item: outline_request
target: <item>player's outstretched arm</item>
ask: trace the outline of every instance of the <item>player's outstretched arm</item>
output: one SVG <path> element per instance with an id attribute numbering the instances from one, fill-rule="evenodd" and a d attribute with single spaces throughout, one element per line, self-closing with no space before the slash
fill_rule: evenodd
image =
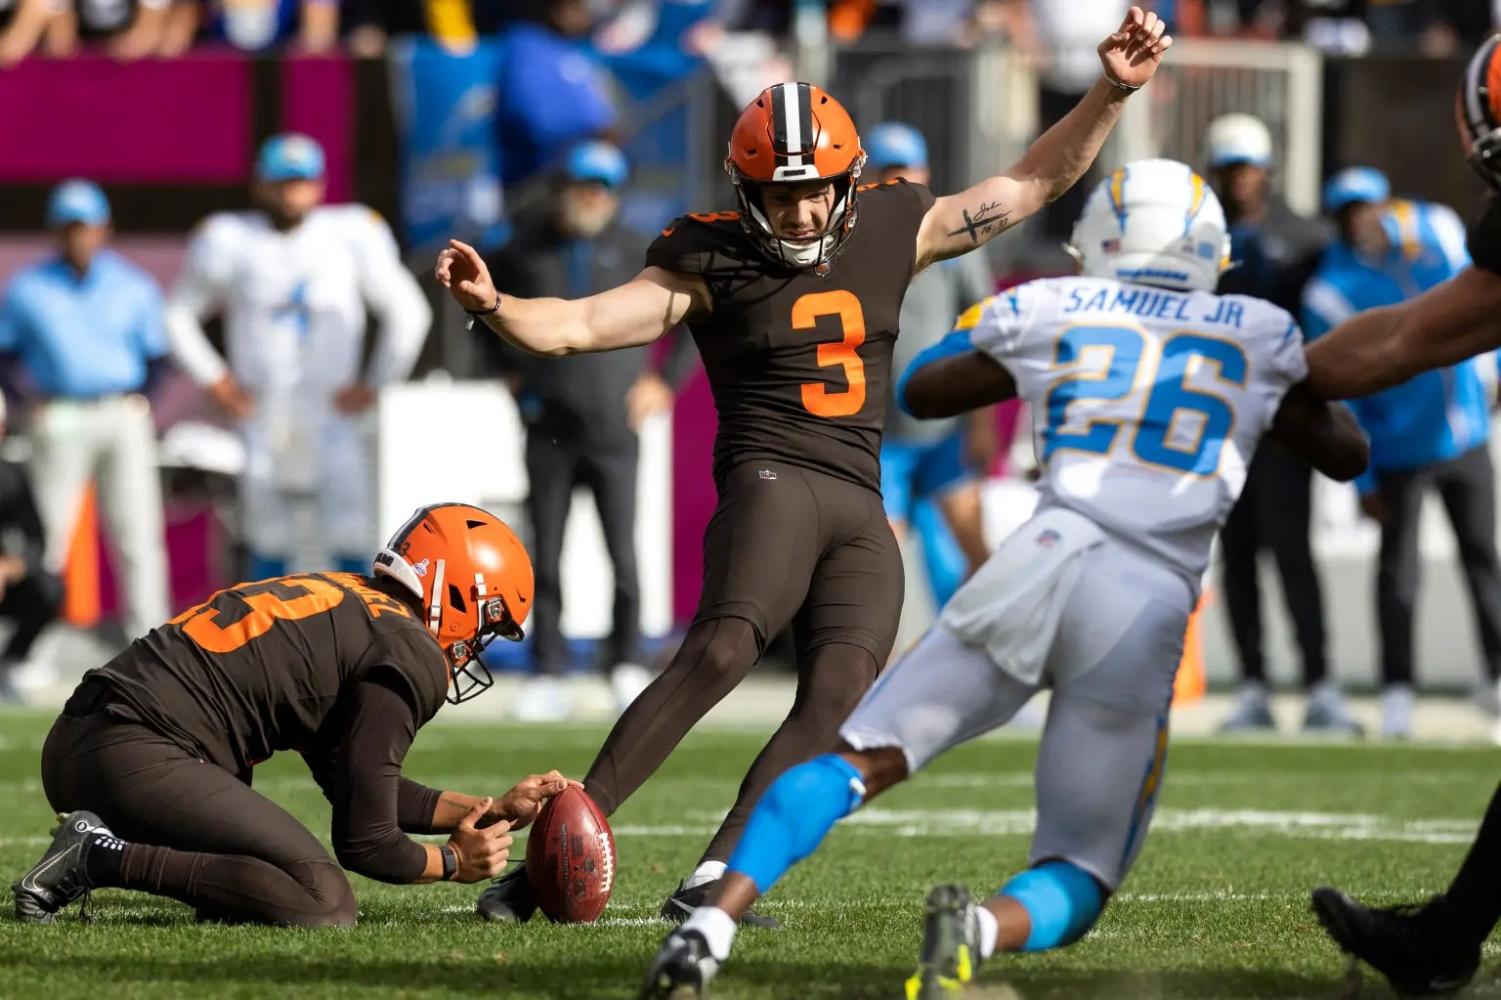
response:
<path id="1" fill-rule="evenodd" d="M 464 309 L 480 317 L 492 330 L 518 349 L 534 355 L 552 356 L 613 350 L 647 344 L 663 336 L 695 309 L 708 309 L 709 294 L 702 280 L 650 266 L 630 282 L 582 299 L 537 298 L 525 299 L 498 294 L 485 263 L 472 246 L 453 239 L 440 254 L 434 271 L 438 280 Z"/>
<path id="2" fill-rule="evenodd" d="M 1119 30 L 1106 38 L 1098 48 L 1104 73 L 1077 106 L 1033 143 L 1019 162 L 1004 173 L 986 180 L 959 194 L 938 199 L 925 216 L 918 235 L 917 258 L 919 269 L 935 261 L 965 254 L 1034 214 L 1077 182 L 1088 170 L 1120 116 L 1127 97 L 1150 80 L 1172 40 L 1156 15 L 1131 6 Z"/>
<path id="3" fill-rule="evenodd" d="M 968 347 L 968 331 L 957 331 L 918 355 L 900 379 L 897 391 L 898 404 L 908 413 L 921 419 L 945 418 L 992 405 L 1016 397 L 1017 389 L 1013 376 L 1000 364 L 987 355 Z"/>
<path id="4" fill-rule="evenodd" d="M 1450 365 L 1501 346 L 1501 275 L 1479 267 L 1469 267 L 1451 279 L 1399 305 L 1370 310 L 1353 317 L 1311 344 L 1307 352 L 1310 388 L 1329 400 L 1362 397 L 1400 383 L 1423 371 Z"/>
<path id="5" fill-rule="evenodd" d="M 1337 481 L 1346 482 L 1355 479 L 1367 466 L 1369 459 L 1369 443 L 1353 414 L 1346 406 L 1323 399 L 1312 390 L 1308 381 L 1294 385 L 1284 398 L 1267 436 L 1317 470 Z"/>

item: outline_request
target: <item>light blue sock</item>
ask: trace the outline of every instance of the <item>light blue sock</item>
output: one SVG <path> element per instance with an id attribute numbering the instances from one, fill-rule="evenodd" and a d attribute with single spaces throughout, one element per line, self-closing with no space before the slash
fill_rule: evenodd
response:
<path id="1" fill-rule="evenodd" d="M 1052 860 L 1014 876 L 1000 889 L 1000 895 L 1011 898 L 1023 906 L 1030 918 L 1031 932 L 1022 950 L 1037 951 L 1060 947 L 1076 941 L 1095 923 L 1103 909 L 1104 897 L 1102 887 L 1089 873 L 1066 861 Z"/>
<path id="2" fill-rule="evenodd" d="M 836 754 L 826 754 L 785 771 L 762 795 L 726 868 L 753 880 L 759 893 L 764 894 L 791 866 L 813 852 L 836 822 L 857 808 L 864 796 L 863 780 L 857 768 Z"/>

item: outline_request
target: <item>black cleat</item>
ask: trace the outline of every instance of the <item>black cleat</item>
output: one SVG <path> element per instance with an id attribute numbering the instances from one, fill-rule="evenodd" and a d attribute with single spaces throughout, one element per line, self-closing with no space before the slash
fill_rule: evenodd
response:
<path id="1" fill-rule="evenodd" d="M 83 855 L 88 841 L 95 832 L 109 834 L 99 817 L 91 812 L 80 810 L 60 817 L 61 824 L 52 831 L 53 840 L 37 864 L 11 887 L 14 898 L 14 912 L 17 920 L 35 923 L 51 923 L 60 909 L 87 895 L 90 888 L 83 869 Z"/>
<path id="2" fill-rule="evenodd" d="M 530 919 L 536 910 L 537 905 L 531 893 L 525 867 L 521 865 L 515 870 L 493 880 L 490 886 L 483 891 L 477 901 L 477 911 L 479 916 L 488 921 L 506 923 L 510 922 L 523 923 Z"/>
<path id="3" fill-rule="evenodd" d="M 940 1000 L 955 995 L 972 980 L 981 960 L 979 929 L 975 906 L 965 888 L 955 885 L 944 885 L 933 888 L 927 898 L 923 943 L 918 970 L 905 982 L 905 997 L 909 1000 Z"/>
<path id="4" fill-rule="evenodd" d="M 681 924 L 699 907 L 707 903 L 711 892 L 716 888 L 720 880 L 716 879 L 693 887 L 687 887 L 686 882 L 680 882 L 678 889 L 665 900 L 659 912 L 661 918 L 675 924 Z M 782 928 L 780 921 L 773 917 L 760 914 L 748 909 L 738 921 L 743 925 L 775 930 Z"/>
<path id="5" fill-rule="evenodd" d="M 638 1000 L 686 1000 L 707 997 L 707 986 L 719 969 L 719 962 L 713 958 L 705 938 L 697 931 L 675 930 L 666 938 L 652 962 L 638 996 Z"/>
<path id="6" fill-rule="evenodd" d="M 1370 909 L 1335 888 L 1320 887 L 1311 894 L 1314 912 L 1332 939 L 1345 953 L 1360 959 L 1384 975 L 1398 994 L 1414 996 L 1428 996 L 1452 993 L 1466 985 L 1476 973 L 1482 956 L 1479 945 L 1460 939 L 1445 917 L 1442 897 L 1435 897 L 1425 905 Z"/>

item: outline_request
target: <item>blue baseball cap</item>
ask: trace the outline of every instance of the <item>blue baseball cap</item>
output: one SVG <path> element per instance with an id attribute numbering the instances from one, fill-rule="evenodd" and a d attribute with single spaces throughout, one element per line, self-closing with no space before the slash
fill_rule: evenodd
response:
<path id="1" fill-rule="evenodd" d="M 82 179 L 72 179 L 63 182 L 54 189 L 50 196 L 46 212 L 46 223 L 49 228 L 57 228 L 74 223 L 90 225 L 103 225 L 110 221 L 110 205 L 102 189 L 94 182 Z"/>
<path id="2" fill-rule="evenodd" d="M 325 168 L 324 151 L 317 141 L 302 133 L 282 133 L 270 137 L 261 146 L 256 159 L 256 175 L 259 180 L 275 183 L 292 180 L 309 180 L 322 178 Z"/>
<path id="3" fill-rule="evenodd" d="M 863 139 L 864 149 L 867 155 L 867 167 L 874 170 L 882 170 L 893 167 L 928 168 L 928 146 L 922 134 L 910 125 L 896 122 L 885 122 L 875 125 Z"/>
<path id="4" fill-rule="evenodd" d="M 603 140 L 592 140 L 577 144 L 570 149 L 564 161 L 562 173 L 565 179 L 579 183 L 601 183 L 611 188 L 618 188 L 628 179 L 629 165 L 622 151 L 611 143 Z"/>
<path id="5" fill-rule="evenodd" d="M 1389 181 L 1380 171 L 1369 167 L 1353 167 L 1342 171 L 1332 177 L 1325 183 L 1323 191 L 1323 202 L 1326 213 L 1335 214 L 1348 205 L 1357 202 L 1383 202 L 1389 199 L 1391 194 Z"/>

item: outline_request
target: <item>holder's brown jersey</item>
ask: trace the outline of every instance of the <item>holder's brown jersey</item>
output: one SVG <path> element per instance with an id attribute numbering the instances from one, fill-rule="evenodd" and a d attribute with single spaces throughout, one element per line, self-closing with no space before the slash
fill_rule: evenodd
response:
<path id="1" fill-rule="evenodd" d="M 856 227 L 826 273 L 780 266 L 759 253 L 744 232 L 737 212 L 682 216 L 666 229 L 647 251 L 646 264 L 703 278 L 712 297 L 712 313 L 688 320 L 709 378 L 720 420 L 714 453 L 716 480 L 744 460 L 769 459 L 809 468 L 880 490 L 879 451 L 901 303 L 914 272 L 917 230 L 935 198 L 925 187 L 898 180 L 859 189 Z"/>
<path id="2" fill-rule="evenodd" d="M 318 758 L 332 750 L 342 722 L 332 718 L 342 693 L 374 671 L 386 682 L 401 684 L 420 728 L 444 703 L 449 677 L 441 650 L 405 603 L 380 590 L 373 580 L 353 574 L 307 574 L 241 584 L 222 591 L 142 637 L 106 665 L 88 673 L 113 687 L 112 702 L 199 757 L 239 775 L 277 751 L 294 749 Z"/>

